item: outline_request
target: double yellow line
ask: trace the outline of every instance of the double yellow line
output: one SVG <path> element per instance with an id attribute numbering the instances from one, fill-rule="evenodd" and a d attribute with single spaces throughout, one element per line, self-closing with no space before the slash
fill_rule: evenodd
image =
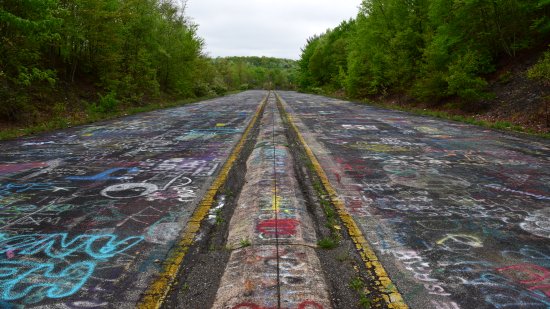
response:
<path id="1" fill-rule="evenodd" d="M 156 309 L 161 307 L 166 300 L 169 293 L 176 282 L 178 272 L 187 253 L 194 240 L 203 220 L 209 212 L 215 201 L 215 197 L 219 190 L 227 180 L 229 173 L 235 162 L 238 158 L 252 130 L 257 123 L 267 102 L 267 95 L 261 102 L 254 115 L 238 143 L 232 151 L 219 174 L 209 188 L 191 217 L 177 245 L 170 251 L 169 256 L 163 264 L 163 268 L 158 276 L 145 292 L 136 307 L 140 309 Z"/>
<path id="2" fill-rule="evenodd" d="M 376 285 L 377 292 L 382 296 L 383 300 L 389 308 L 396 308 L 403 309 L 408 308 L 401 295 L 389 277 L 384 267 L 380 262 L 353 218 L 346 210 L 344 202 L 340 199 L 338 194 L 330 182 L 324 170 L 301 134 L 291 115 L 286 112 L 282 103 L 283 101 L 277 93 L 276 96 L 282 111 L 282 116 L 286 118 L 288 123 L 302 145 L 317 174 L 337 211 L 338 215 L 346 226 L 349 234 L 356 246 L 368 270 L 372 272 Z M 381 300 L 374 299 L 375 303 Z"/>

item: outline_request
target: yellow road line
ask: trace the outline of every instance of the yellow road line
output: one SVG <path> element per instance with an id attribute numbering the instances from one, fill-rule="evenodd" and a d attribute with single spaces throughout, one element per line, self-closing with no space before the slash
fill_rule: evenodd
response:
<path id="1" fill-rule="evenodd" d="M 163 268 L 156 280 L 150 285 L 143 295 L 136 307 L 140 309 L 156 309 L 161 307 L 166 300 L 169 292 L 175 283 L 178 272 L 185 256 L 193 242 L 197 232 L 200 230 L 201 223 L 208 213 L 215 201 L 215 197 L 219 190 L 226 181 L 230 170 L 239 156 L 250 133 L 260 117 L 262 111 L 267 101 L 267 95 L 261 102 L 261 103 L 239 141 L 229 156 L 222 168 L 219 174 L 213 182 L 191 217 L 177 245 L 170 251 L 169 256 L 163 264 Z"/>
<path id="2" fill-rule="evenodd" d="M 360 229 L 351 215 L 347 212 L 344 202 L 340 199 L 338 194 L 330 182 L 324 170 L 301 134 L 293 119 L 292 115 L 288 114 L 284 108 L 281 97 L 277 93 L 276 95 L 282 109 L 282 115 L 287 118 L 288 122 L 298 138 L 312 164 L 317 175 L 320 179 L 332 202 L 336 209 L 339 216 L 347 228 L 350 236 L 354 242 L 367 268 L 372 271 L 375 276 L 377 290 L 381 294 L 389 308 L 396 308 L 403 309 L 408 308 L 401 295 L 389 277 L 387 273 L 368 243 Z"/>

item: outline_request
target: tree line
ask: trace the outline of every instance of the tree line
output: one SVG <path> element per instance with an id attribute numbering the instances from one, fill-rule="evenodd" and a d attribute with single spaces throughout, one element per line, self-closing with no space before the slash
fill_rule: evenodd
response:
<path id="1" fill-rule="evenodd" d="M 548 44 L 550 31 L 550 1 L 546 0 L 389 0 L 363 0 L 356 18 L 343 22 L 335 28 L 310 38 L 303 49 L 299 63 L 299 85 L 302 90 L 331 93 L 340 92 L 350 97 L 360 98 L 376 95 L 397 95 L 435 104 L 445 98 L 456 97 L 465 102 L 476 102 L 491 96 L 486 90 L 487 84 L 486 75 L 495 71 L 500 60 L 517 56 L 518 52 L 542 44 Z M 545 67 L 540 63 L 538 68 Z"/>
<path id="2" fill-rule="evenodd" d="M 229 90 L 266 89 L 293 89 L 296 87 L 298 66 L 295 60 L 284 59 L 268 57 L 221 57 L 210 59 L 209 63 L 204 65 L 203 70 L 210 77 L 203 84 L 203 90 L 212 89 L 219 94 Z"/>
<path id="3" fill-rule="evenodd" d="M 230 90 L 268 86 L 291 88 L 295 63 L 289 60 L 261 58 L 246 58 L 212 59 L 204 54 L 204 42 L 197 34 L 197 26 L 185 16 L 185 2 L 177 3 L 172 0 L 4 0 L 0 6 L 0 120 L 34 122 L 42 115 L 70 108 L 84 108 L 106 113 L 126 106 L 143 105 L 152 100 L 167 96 L 172 99 L 198 97 L 208 95 L 222 94 Z M 85 97 L 87 102 L 72 102 L 63 96 L 72 92 L 77 92 L 77 97 Z"/>

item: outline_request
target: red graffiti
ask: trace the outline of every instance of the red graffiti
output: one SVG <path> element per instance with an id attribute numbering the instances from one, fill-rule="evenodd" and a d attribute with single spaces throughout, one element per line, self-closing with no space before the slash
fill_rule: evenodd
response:
<path id="1" fill-rule="evenodd" d="M 311 301 L 307 300 L 309 301 L 304 301 L 298 305 L 297 309 L 323 309 L 324 307 L 320 304 L 314 301 Z M 265 307 L 252 303 L 242 303 L 232 308 L 233 309 L 275 309 L 275 307 Z"/>
<path id="2" fill-rule="evenodd" d="M 521 284 L 528 285 L 528 290 L 541 290 L 545 295 L 550 297 L 550 270 L 538 265 L 530 264 L 519 264 L 506 267 L 495 269 L 499 272 L 503 272 L 509 276 L 515 281 Z M 535 284 L 535 286 L 530 286 Z"/>
<path id="3" fill-rule="evenodd" d="M 257 230 L 261 233 L 267 236 L 291 236 L 296 234 L 296 228 L 299 224 L 298 220 L 292 219 L 271 219 L 265 220 L 260 222 L 257 226 Z"/>
<path id="4" fill-rule="evenodd" d="M 536 265 L 532 264 L 517 264 L 519 265 L 507 266 L 509 267 L 498 268 L 497 271 L 501 272 L 510 271 L 519 279 L 518 282 L 524 284 L 528 284 L 540 282 L 550 277 L 550 270 L 547 269 L 541 266 Z"/>
<path id="5" fill-rule="evenodd" d="M 347 209 L 354 215 L 362 217 L 364 217 L 368 214 L 366 210 L 366 207 L 363 206 L 363 203 L 360 197 L 346 196 L 344 198 Z"/>
<path id="6" fill-rule="evenodd" d="M 338 183 L 341 183 L 341 177 L 339 173 L 335 172 L 334 173 L 335 175 Z"/>

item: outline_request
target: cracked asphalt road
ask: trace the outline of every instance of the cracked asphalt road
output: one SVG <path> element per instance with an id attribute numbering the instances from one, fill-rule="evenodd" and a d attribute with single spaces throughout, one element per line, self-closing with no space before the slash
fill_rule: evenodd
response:
<path id="1" fill-rule="evenodd" d="M 167 252 L 172 247 L 204 192 L 218 172 L 267 93 L 263 91 L 250 91 L 239 94 L 172 109 L 158 111 L 17 140 L 0 143 L 0 308 L 36 307 L 49 308 L 134 308 L 142 293 L 159 271 Z"/>
<path id="2" fill-rule="evenodd" d="M 286 108 L 350 213 L 364 234 L 406 302 L 411 308 L 550 308 L 550 141 L 519 135 L 512 135 L 468 125 L 371 107 L 318 96 L 279 91 Z M 0 143 L 0 308 L 95 308 L 106 307 L 133 308 L 159 271 L 168 251 L 175 243 L 193 211 L 241 136 L 267 92 L 249 91 L 240 94 L 166 110 Z"/>
<path id="3" fill-rule="evenodd" d="M 510 135 L 469 125 L 423 117 L 318 96 L 287 92 L 280 93 L 303 135 L 351 213 L 409 306 L 415 308 L 550 308 L 550 142 L 521 135 Z"/>

